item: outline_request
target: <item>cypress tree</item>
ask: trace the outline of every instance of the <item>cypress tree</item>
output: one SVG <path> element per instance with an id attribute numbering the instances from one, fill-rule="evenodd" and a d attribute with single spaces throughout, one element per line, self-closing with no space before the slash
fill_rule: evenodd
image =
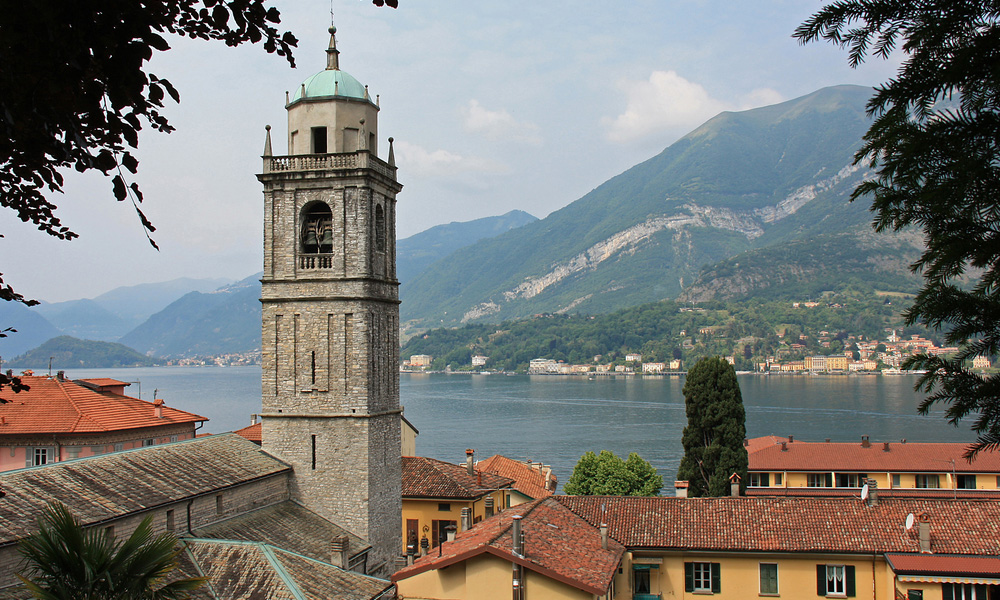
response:
<path id="1" fill-rule="evenodd" d="M 734 367 L 720 357 L 702 358 L 688 373 L 683 389 L 688 423 L 683 432 L 682 442 L 685 452 L 678 471 L 678 479 L 689 481 L 689 497 L 724 496 L 729 494 L 729 478 L 734 473 L 739 474 L 741 493 L 745 490 L 748 468 L 748 460 L 744 442 L 746 436 L 745 411 Z"/>

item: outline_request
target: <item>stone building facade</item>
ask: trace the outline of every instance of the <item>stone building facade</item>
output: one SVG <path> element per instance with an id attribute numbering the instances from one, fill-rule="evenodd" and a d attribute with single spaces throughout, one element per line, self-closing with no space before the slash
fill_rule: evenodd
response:
<path id="1" fill-rule="evenodd" d="M 325 70 L 307 79 L 287 101 L 289 155 L 276 157 L 271 150 L 270 127 L 265 146 L 263 173 L 257 176 L 264 186 L 264 274 L 262 280 L 262 448 L 293 466 L 292 496 L 315 512 L 342 525 L 372 544 L 369 572 L 389 574 L 401 543 L 401 483 L 398 354 L 399 305 L 395 268 L 395 196 L 399 192 L 390 139 L 388 163 L 377 158 L 377 105 L 358 81 L 340 69 L 333 27 Z"/>

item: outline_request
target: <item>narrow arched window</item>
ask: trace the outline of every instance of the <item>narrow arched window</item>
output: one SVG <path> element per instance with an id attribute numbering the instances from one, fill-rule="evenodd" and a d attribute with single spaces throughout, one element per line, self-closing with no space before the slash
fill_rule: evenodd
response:
<path id="1" fill-rule="evenodd" d="M 376 250 L 379 252 L 384 252 L 386 243 L 385 226 L 385 218 L 384 211 L 381 205 L 376 205 L 375 212 L 375 240 Z"/>
<path id="2" fill-rule="evenodd" d="M 332 212 L 328 205 L 322 202 L 315 202 L 306 206 L 303 212 L 301 235 L 301 250 L 303 254 L 326 253 L 331 253 L 333 246 L 333 225 Z"/>

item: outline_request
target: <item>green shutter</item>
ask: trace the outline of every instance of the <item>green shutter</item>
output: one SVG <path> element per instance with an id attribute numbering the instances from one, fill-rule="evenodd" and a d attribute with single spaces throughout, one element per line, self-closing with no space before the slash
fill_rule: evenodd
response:
<path id="1" fill-rule="evenodd" d="M 684 562 L 685 572 L 685 590 L 689 592 L 694 592 L 694 567 L 693 563 L 689 562 Z"/>
<path id="2" fill-rule="evenodd" d="M 942 596 L 943 600 L 954 600 L 954 591 L 953 584 L 949 583 L 942 583 Z"/>
<path id="3" fill-rule="evenodd" d="M 822 596 L 826 596 L 826 565 L 822 564 L 817 564 L 817 595 Z"/>
<path id="4" fill-rule="evenodd" d="M 825 487 L 833 487 L 833 477 L 832 473 L 826 473 L 825 476 Z"/>
<path id="5" fill-rule="evenodd" d="M 720 563 L 711 563 L 711 584 L 713 593 L 721 593 L 721 584 Z"/>
<path id="6" fill-rule="evenodd" d="M 845 576 L 846 584 L 845 589 L 847 597 L 853 597 L 856 595 L 855 576 L 855 566 L 845 566 Z"/>

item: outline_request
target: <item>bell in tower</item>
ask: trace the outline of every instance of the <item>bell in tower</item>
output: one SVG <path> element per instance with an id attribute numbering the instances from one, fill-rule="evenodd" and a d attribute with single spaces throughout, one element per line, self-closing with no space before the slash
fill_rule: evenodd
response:
<path id="1" fill-rule="evenodd" d="M 286 100 L 288 154 L 272 155 L 269 126 L 260 180 L 264 188 L 264 274 L 262 280 L 262 448 L 293 465 L 295 500 L 368 541 L 372 546 L 367 568 L 369 573 L 388 575 L 401 546 L 401 479 L 398 359 L 399 302 L 395 266 L 395 203 L 401 186 L 397 181 L 390 137 L 387 162 L 377 157 L 378 107 L 363 84 L 341 69 L 333 26 L 324 70 L 306 79 Z"/>

